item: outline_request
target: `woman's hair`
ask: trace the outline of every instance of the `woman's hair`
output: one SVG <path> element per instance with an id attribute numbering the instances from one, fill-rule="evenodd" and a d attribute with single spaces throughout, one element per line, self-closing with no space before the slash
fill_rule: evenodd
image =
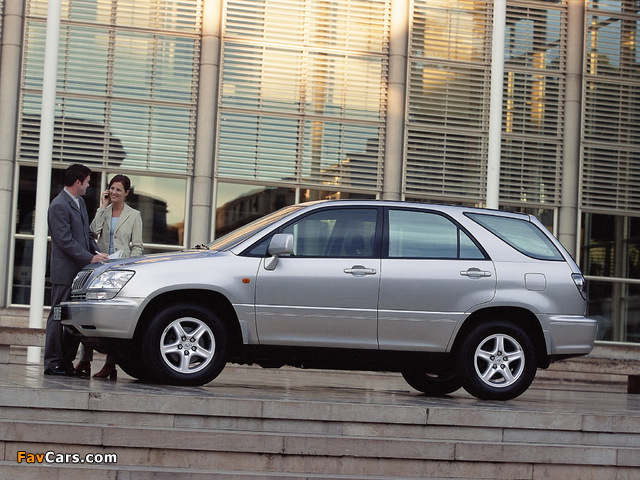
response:
<path id="1" fill-rule="evenodd" d="M 109 183 L 109 187 L 110 187 L 115 183 L 117 182 L 122 183 L 123 186 L 125 191 L 129 191 L 131 186 L 131 182 L 130 180 L 126 175 L 118 174 L 113 177 Z"/>

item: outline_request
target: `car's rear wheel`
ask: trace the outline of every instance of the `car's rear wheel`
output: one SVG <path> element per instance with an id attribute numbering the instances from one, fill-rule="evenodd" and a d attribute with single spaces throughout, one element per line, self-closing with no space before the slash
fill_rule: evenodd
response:
<path id="1" fill-rule="evenodd" d="M 531 385 L 537 370 L 535 350 L 534 344 L 525 331 L 518 326 L 505 321 L 492 321 L 480 325 L 474 328 L 463 341 L 459 350 L 459 360 L 462 385 L 467 392 L 478 398 L 488 400 L 507 400 L 515 398 L 523 393 Z"/>
<path id="2" fill-rule="evenodd" d="M 227 333 L 224 324 L 215 314 L 203 306 L 183 304 L 171 306 L 161 311 L 150 323 L 142 336 L 142 350 L 149 372 L 151 380 L 161 383 L 181 385 L 203 385 L 217 377 L 226 364 L 228 349 Z"/>
<path id="3" fill-rule="evenodd" d="M 445 395 L 453 392 L 461 388 L 461 382 L 457 373 L 454 371 L 435 373 L 421 372 L 412 370 L 402 372 L 402 376 L 409 385 L 415 389 L 427 395 L 436 396 Z"/>

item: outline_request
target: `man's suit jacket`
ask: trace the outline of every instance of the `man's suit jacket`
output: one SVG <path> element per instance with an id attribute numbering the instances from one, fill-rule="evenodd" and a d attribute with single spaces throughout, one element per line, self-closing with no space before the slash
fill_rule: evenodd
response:
<path id="1" fill-rule="evenodd" d="M 97 245 L 91 235 L 86 207 L 83 198 L 79 197 L 79 208 L 68 193 L 63 189 L 51 203 L 48 210 L 48 225 L 51 244 L 50 279 L 53 284 L 71 285 L 76 274 L 86 265 L 90 263 L 97 250 Z"/>
<path id="2" fill-rule="evenodd" d="M 137 256 L 142 255 L 143 251 L 142 228 L 142 220 L 140 212 L 125 203 L 114 230 L 114 253 L 121 249 L 123 257 Z M 108 252 L 109 245 L 112 213 L 112 204 L 105 208 L 99 208 L 90 227 L 93 234 L 98 237 L 98 246 L 101 252 Z"/>

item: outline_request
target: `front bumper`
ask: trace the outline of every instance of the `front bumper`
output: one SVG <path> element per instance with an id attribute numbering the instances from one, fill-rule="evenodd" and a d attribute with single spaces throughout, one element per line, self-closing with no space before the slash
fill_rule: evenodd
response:
<path id="1" fill-rule="evenodd" d="M 135 331 L 142 301 L 137 299 L 114 299 L 105 301 L 98 301 L 64 302 L 60 307 L 60 316 L 62 324 L 70 328 L 71 332 L 84 337 L 102 338 L 132 339 Z"/>

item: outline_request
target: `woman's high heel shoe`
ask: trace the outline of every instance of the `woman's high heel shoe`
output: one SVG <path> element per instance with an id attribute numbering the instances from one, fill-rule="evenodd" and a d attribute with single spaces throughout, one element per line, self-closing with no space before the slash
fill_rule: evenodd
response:
<path id="1" fill-rule="evenodd" d="M 117 380 L 117 370 L 116 365 L 105 364 L 100 371 L 93 375 L 94 378 L 108 379 L 113 380 Z"/>
<path id="2" fill-rule="evenodd" d="M 75 368 L 75 372 L 76 376 L 83 377 L 90 377 L 91 375 L 91 363 L 87 361 L 80 361 Z"/>

